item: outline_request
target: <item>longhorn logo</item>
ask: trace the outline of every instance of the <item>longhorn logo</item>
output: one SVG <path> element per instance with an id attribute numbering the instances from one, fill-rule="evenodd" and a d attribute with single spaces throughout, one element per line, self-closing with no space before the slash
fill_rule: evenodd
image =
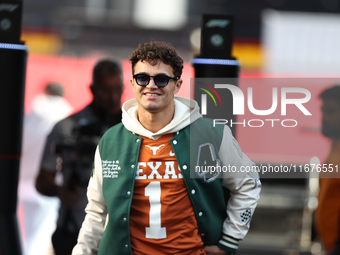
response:
<path id="1" fill-rule="evenodd" d="M 157 147 L 156 146 L 152 147 L 147 145 L 144 145 L 149 148 L 150 148 L 151 151 L 152 149 L 153 155 L 156 155 L 157 151 L 163 146 L 166 146 L 163 144 Z"/>

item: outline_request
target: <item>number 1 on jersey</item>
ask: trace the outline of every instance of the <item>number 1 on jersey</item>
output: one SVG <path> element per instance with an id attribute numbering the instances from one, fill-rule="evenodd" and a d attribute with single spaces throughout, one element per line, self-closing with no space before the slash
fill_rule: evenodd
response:
<path id="1" fill-rule="evenodd" d="M 156 239 L 160 239 L 168 237 L 167 236 L 165 227 L 161 227 L 161 200 L 160 202 L 161 194 L 161 189 L 160 182 L 158 181 L 153 181 L 148 184 L 145 188 L 145 196 L 149 196 L 150 207 L 149 218 L 149 226 L 151 227 L 146 227 L 146 238 Z"/>

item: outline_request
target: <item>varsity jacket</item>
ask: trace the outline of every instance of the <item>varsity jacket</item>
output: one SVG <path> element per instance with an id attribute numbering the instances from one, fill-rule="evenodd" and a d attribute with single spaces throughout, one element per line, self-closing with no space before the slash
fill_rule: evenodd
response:
<path id="1" fill-rule="evenodd" d="M 86 211 L 86 216 L 78 238 L 78 243 L 71 254 L 132 254 L 129 229 L 129 215 L 132 198 L 140 147 L 142 139 L 139 135 L 155 139 L 167 133 L 174 133 L 174 137 L 170 141 L 173 150 L 182 173 L 196 217 L 200 235 L 205 245 L 217 245 L 222 249 L 232 252 L 236 251 L 238 247 L 238 240 L 243 239 L 249 228 L 249 224 L 258 200 L 261 185 L 257 173 L 242 171 L 240 168 L 248 166 L 250 170 L 253 163 L 242 153 L 236 141 L 232 136 L 229 128 L 224 125 L 217 125 L 213 128 L 213 122 L 208 119 L 203 119 L 198 112 L 198 107 L 196 101 L 175 97 L 175 115 L 173 121 L 167 126 L 156 133 L 152 133 L 142 127 L 137 118 L 137 104 L 135 100 L 131 100 L 124 104 L 122 123 L 110 129 L 102 138 L 96 151 L 94 172 L 90 180 L 87 194 L 89 202 Z M 208 172 L 199 166 L 208 160 L 221 169 Z M 222 185 L 230 190 L 231 198 L 226 206 L 224 200 Z M 236 172 L 230 171 L 230 165 Z"/>

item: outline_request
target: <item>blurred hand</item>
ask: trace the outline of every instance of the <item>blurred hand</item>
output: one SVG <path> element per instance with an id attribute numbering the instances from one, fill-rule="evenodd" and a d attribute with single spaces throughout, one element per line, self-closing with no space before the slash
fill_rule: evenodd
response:
<path id="1" fill-rule="evenodd" d="M 82 189 L 80 186 L 76 186 L 75 190 L 73 191 L 69 190 L 67 186 L 65 185 L 63 185 L 63 186 L 59 188 L 58 195 L 62 205 L 66 208 L 70 208 L 74 206 L 78 199 L 81 193 Z"/>
<path id="2" fill-rule="evenodd" d="M 213 246 L 206 246 L 202 247 L 205 249 L 207 255 L 230 255 L 232 254 L 228 252 L 221 249 L 217 246 L 215 245 L 211 245 Z"/>

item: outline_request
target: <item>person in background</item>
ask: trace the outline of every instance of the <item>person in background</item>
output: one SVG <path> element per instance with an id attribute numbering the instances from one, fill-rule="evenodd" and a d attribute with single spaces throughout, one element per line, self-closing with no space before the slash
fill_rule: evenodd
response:
<path id="1" fill-rule="evenodd" d="M 93 152 L 100 138 L 108 128 L 117 124 L 121 121 L 122 114 L 120 108 L 123 89 L 123 78 L 120 64 L 107 58 L 98 62 L 93 69 L 92 82 L 90 86 L 93 97 L 93 101 L 82 110 L 62 120 L 56 124 L 47 139 L 42 159 L 39 173 L 36 180 L 36 189 L 43 195 L 59 198 L 61 203 L 56 229 L 52 237 L 53 247 L 56 255 L 69 255 L 77 241 L 77 237 L 80 227 L 85 215 L 84 209 L 87 203 L 86 192 L 86 187 L 91 175 L 93 159 Z M 57 173 L 61 173 L 61 178 L 56 178 Z"/>
<path id="2" fill-rule="evenodd" d="M 320 183 L 318 201 L 318 207 L 315 213 L 315 225 L 317 234 L 319 235 L 326 251 L 328 255 L 340 255 L 340 173 L 335 169 L 338 169 L 340 164 L 340 86 L 336 85 L 323 91 L 320 96 L 323 102 L 322 105 L 322 134 L 326 137 L 330 139 L 332 143 L 330 151 L 325 163 L 328 168 L 326 172 L 320 172 Z"/>
<path id="3" fill-rule="evenodd" d="M 23 236 L 24 245 L 23 247 L 25 255 L 46 255 L 51 245 L 50 239 L 55 227 L 55 224 L 59 202 L 56 198 L 50 198 L 43 196 L 36 191 L 35 186 L 35 179 L 38 173 L 44 145 L 46 141 L 46 137 L 52 129 L 55 123 L 69 115 L 73 109 L 67 100 L 63 98 L 64 92 L 64 88 L 59 84 L 55 82 L 49 82 L 44 89 L 44 93 L 37 95 L 33 100 L 33 104 L 32 111 L 24 117 L 23 134 L 23 143 L 21 159 L 19 180 L 18 193 L 19 202 L 22 208 L 23 222 L 21 222 L 21 232 Z"/>
<path id="4" fill-rule="evenodd" d="M 257 173 L 234 173 L 220 172 L 220 176 L 198 175 L 194 168 L 198 159 L 205 156 L 200 153 L 200 149 L 206 149 L 212 153 L 215 161 L 224 166 L 232 165 L 239 169 L 243 166 L 254 166 L 252 162 L 241 151 L 227 126 L 223 125 L 213 128 L 212 120 L 202 118 L 197 102 L 189 99 L 174 96 L 181 88 L 183 81 L 181 77 L 183 66 L 183 61 L 172 46 L 164 42 L 151 41 L 140 45 L 131 55 L 132 71 L 131 85 L 135 94 L 135 98 L 124 103 L 122 123 L 110 129 L 102 138 L 95 153 L 95 166 L 88 187 L 88 204 L 86 208 L 87 213 L 78 238 L 78 243 L 73 250 L 73 255 L 108 254 L 160 255 L 169 254 L 193 255 L 197 254 L 220 255 L 234 253 L 238 247 L 238 241 L 244 238 L 249 228 L 250 221 L 256 207 L 261 185 Z M 228 187 L 232 194 L 229 203 L 225 204 L 222 186 Z"/>

